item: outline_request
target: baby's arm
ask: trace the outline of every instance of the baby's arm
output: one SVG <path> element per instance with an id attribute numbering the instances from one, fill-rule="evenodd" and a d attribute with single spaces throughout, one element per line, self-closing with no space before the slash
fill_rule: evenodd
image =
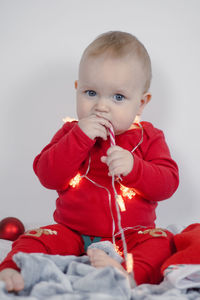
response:
<path id="1" fill-rule="evenodd" d="M 147 200 L 154 201 L 160 201 L 171 197 L 176 190 L 178 186 L 179 182 L 179 177 L 177 164 L 175 162 L 171 157 L 168 147 L 165 141 L 163 133 L 159 131 L 149 139 L 145 142 L 145 135 L 144 138 L 144 143 L 141 144 L 140 151 L 136 151 L 132 153 L 134 160 L 134 164 L 132 170 L 127 175 L 122 178 L 122 184 L 128 187 L 133 188 L 136 192 Z"/>
<path id="2" fill-rule="evenodd" d="M 76 121 L 71 123 L 66 123 L 55 135 L 51 141 L 41 152 L 35 159 L 33 165 L 34 170 L 40 181 L 44 186 L 50 189 L 61 190 L 67 188 L 69 182 L 77 173 L 82 163 L 88 158 L 88 154 L 90 150 L 94 145 L 95 141 L 89 138 L 80 128 Z"/>
<path id="3" fill-rule="evenodd" d="M 0 271 L 0 281 L 4 281 L 5 283 L 5 287 L 8 292 L 14 291 L 16 292 L 20 291 L 24 289 L 24 280 L 22 276 L 19 272 L 14 269 L 10 268 L 3 269 L 5 270 Z"/>
<path id="4" fill-rule="evenodd" d="M 94 115 L 88 117 L 80 120 L 79 122 L 67 123 L 58 131 L 51 141 L 34 160 L 33 168 L 41 183 L 46 187 L 50 189 L 61 190 L 66 189 L 70 180 L 76 175 L 79 170 L 82 163 L 87 160 L 90 149 L 95 145 L 95 138 L 99 137 L 105 140 L 107 139 L 107 129 L 110 125 L 109 121 L 102 117 Z"/>
<path id="5" fill-rule="evenodd" d="M 141 153 L 143 154 L 142 158 L 137 151 L 133 153 L 118 146 L 113 146 L 108 149 L 107 156 L 102 156 L 101 161 L 107 164 L 109 169 L 109 175 L 113 175 L 117 176 L 122 175 L 122 184 L 133 189 L 148 200 L 157 201 L 163 200 L 169 198 L 176 190 L 179 182 L 178 169 L 177 165 L 172 159 L 163 135 L 160 131 L 152 137 L 149 141 L 141 145 Z M 144 146 L 147 149 L 143 149 Z"/>

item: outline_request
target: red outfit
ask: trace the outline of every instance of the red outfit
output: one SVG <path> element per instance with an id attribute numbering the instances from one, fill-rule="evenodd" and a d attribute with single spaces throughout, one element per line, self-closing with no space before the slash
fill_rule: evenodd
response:
<path id="1" fill-rule="evenodd" d="M 56 222 L 63 225 L 54 225 L 62 236 L 61 240 L 65 239 L 69 240 L 65 231 L 72 232 L 68 235 L 75 235 L 76 239 L 70 240 L 70 246 L 64 246 L 65 252 L 58 248 L 55 254 L 71 254 L 80 255 L 83 251 L 83 240 L 80 235 L 99 236 L 107 240 L 112 240 L 112 224 L 113 220 L 111 215 L 109 199 L 110 193 L 112 211 L 116 226 L 116 233 L 118 229 L 114 193 L 112 186 L 112 178 L 108 174 L 108 166 L 101 162 L 100 158 L 105 155 L 110 145 L 110 140 L 105 141 L 101 139 L 92 140 L 81 130 L 76 122 L 65 123 L 50 142 L 34 160 L 34 170 L 40 181 L 47 188 L 57 190 L 59 196 L 56 202 L 56 209 L 54 213 L 54 218 Z M 143 132 L 143 143 L 133 152 L 134 166 L 131 172 L 126 176 L 122 176 L 121 184 L 132 189 L 136 194 L 130 198 L 123 196 L 126 210 L 121 213 L 122 228 L 140 226 L 150 228 L 155 227 L 155 210 L 158 201 L 168 198 L 174 193 L 178 185 L 178 169 L 176 163 L 172 160 L 162 132 L 147 122 L 142 122 Z M 157 269 L 171 253 L 171 236 L 169 232 L 167 237 L 153 237 L 148 234 L 140 235 L 134 228 L 130 234 L 130 230 L 126 232 L 128 251 L 133 252 L 135 277 L 138 283 L 147 282 L 158 282 L 161 278 L 160 272 L 156 271 L 158 275 L 152 276 L 152 270 Z M 135 128 L 116 136 L 116 144 L 130 151 L 140 142 L 142 135 L 142 128 Z M 15 244 L 13 251 L 0 267 L 0 269 L 8 265 L 15 250 L 19 251 L 20 243 L 28 242 L 34 237 L 25 235 L 21 237 Z M 59 239 L 58 235 L 42 236 L 33 238 L 48 252 L 53 254 L 50 246 L 44 240 Z M 88 176 L 89 180 L 84 175 L 79 184 L 73 188 L 69 183 L 78 173 Z M 115 189 L 121 195 L 120 184 L 115 180 Z M 79 240 L 77 246 L 78 252 L 73 249 L 74 240 Z M 29 250 L 26 246 L 24 252 L 38 252 Z M 57 240 L 56 244 L 60 249 L 60 244 Z M 121 239 L 117 242 L 120 248 Z M 151 247 L 153 252 L 148 254 Z M 39 252 L 45 252 L 42 248 Z"/>

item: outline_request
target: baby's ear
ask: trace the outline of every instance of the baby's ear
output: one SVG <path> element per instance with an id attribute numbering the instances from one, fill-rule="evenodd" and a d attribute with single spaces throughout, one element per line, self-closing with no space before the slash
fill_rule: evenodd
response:
<path id="1" fill-rule="evenodd" d="M 74 83 L 75 88 L 76 90 L 78 85 L 78 81 L 77 79 Z"/>
<path id="2" fill-rule="evenodd" d="M 143 95 L 140 101 L 140 105 L 139 110 L 137 114 L 137 115 L 141 115 L 146 105 L 150 102 L 152 95 L 150 93 L 147 93 L 143 94 Z"/>

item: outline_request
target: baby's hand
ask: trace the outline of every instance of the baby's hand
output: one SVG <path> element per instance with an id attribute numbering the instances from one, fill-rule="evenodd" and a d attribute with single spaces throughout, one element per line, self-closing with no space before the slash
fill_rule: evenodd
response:
<path id="1" fill-rule="evenodd" d="M 134 163 L 134 159 L 132 154 L 129 151 L 122 148 L 118 146 L 112 146 L 108 149 L 107 154 L 107 156 L 102 156 L 101 159 L 102 162 L 106 163 L 109 169 L 109 171 L 108 175 L 111 176 L 113 175 L 118 176 L 122 175 L 125 176 L 129 174 L 133 168 Z"/>
<path id="2" fill-rule="evenodd" d="M 100 137 L 105 140 L 107 140 L 108 130 L 106 129 L 111 127 L 111 126 L 110 122 L 104 118 L 96 115 L 92 115 L 88 117 L 80 120 L 79 120 L 78 124 L 82 131 L 90 138 L 94 140 L 95 138 Z"/>
<path id="3" fill-rule="evenodd" d="M 0 281 L 4 281 L 5 283 L 5 287 L 8 292 L 14 291 L 17 292 L 22 290 L 23 288 L 24 290 L 24 281 L 22 276 L 19 272 L 14 269 L 8 268 L 6 268 L 0 272 Z"/>

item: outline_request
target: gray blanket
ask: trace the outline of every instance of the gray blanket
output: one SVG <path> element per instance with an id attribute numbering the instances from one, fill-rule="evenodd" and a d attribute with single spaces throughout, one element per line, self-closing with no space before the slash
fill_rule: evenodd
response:
<path id="1" fill-rule="evenodd" d="M 99 268 L 99 269 L 92 267 L 87 256 L 78 257 L 74 256 L 62 256 L 39 254 L 31 254 L 19 253 L 15 255 L 14 259 L 17 264 L 22 270 L 22 274 L 25 280 L 25 289 L 17 294 L 7 292 L 4 287 L 4 283 L 0 281 L 0 300 L 7 300 L 11 299 L 22 300 L 69 300 L 141 300 L 171 300 L 200 299 L 200 294 L 198 290 L 175 289 L 166 279 L 159 285 L 144 284 L 131 289 L 128 281 L 120 271 L 112 267 Z"/>

